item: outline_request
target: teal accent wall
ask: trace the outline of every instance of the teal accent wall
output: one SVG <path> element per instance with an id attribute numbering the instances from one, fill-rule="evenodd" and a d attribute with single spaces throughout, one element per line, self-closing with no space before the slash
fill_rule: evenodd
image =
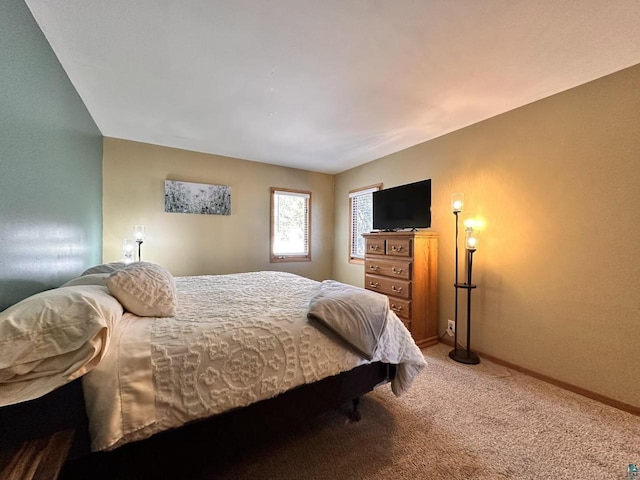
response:
<path id="1" fill-rule="evenodd" d="M 0 310 L 32 294 L 58 285 L 101 260 L 102 244 L 102 135 L 73 86 L 23 0 L 1 0 L 0 9 Z"/>

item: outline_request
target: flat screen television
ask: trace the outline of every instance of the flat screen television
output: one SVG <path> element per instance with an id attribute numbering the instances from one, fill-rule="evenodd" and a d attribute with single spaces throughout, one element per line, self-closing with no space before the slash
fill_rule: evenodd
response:
<path id="1" fill-rule="evenodd" d="M 378 230 L 388 230 L 427 228 L 431 227 L 431 179 L 416 182 L 373 192 L 373 229 Z"/>

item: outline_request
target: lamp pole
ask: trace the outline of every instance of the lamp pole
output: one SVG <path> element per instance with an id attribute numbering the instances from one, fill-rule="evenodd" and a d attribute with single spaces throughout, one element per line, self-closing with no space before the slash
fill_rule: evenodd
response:
<path id="1" fill-rule="evenodd" d="M 458 295 L 459 271 L 459 251 L 458 247 L 459 227 L 459 211 L 454 210 L 454 214 L 456 219 L 455 234 L 456 241 L 455 250 L 455 281 L 454 285 L 455 293 L 454 321 L 454 350 L 457 354 L 458 343 L 457 339 L 458 333 L 458 302 L 459 300 Z"/>
<path id="2" fill-rule="evenodd" d="M 467 262 L 468 268 L 467 283 L 466 283 L 469 288 L 467 291 L 467 341 L 466 356 L 469 361 L 465 363 L 475 364 L 479 363 L 479 358 L 475 353 L 471 351 L 471 296 L 472 288 L 476 286 L 472 284 L 472 270 L 474 249 L 467 249 Z"/>
<path id="3" fill-rule="evenodd" d="M 136 242 L 138 245 L 138 261 L 141 261 L 141 245 L 143 242 L 143 240 L 139 239 L 137 239 Z"/>

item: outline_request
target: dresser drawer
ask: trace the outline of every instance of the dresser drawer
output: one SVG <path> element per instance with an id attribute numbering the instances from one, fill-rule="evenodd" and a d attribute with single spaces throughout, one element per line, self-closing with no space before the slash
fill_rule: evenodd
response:
<path id="1" fill-rule="evenodd" d="M 407 238 L 401 239 L 389 238 L 386 242 L 386 255 L 391 256 L 408 257 L 412 257 L 412 240 Z"/>
<path id="2" fill-rule="evenodd" d="M 412 264 L 410 261 L 388 260 L 373 258 L 367 258 L 365 261 L 365 272 L 373 274 L 405 279 L 411 279 L 411 268 Z"/>
<path id="3" fill-rule="evenodd" d="M 396 298 L 389 298 L 389 305 L 391 310 L 406 324 L 411 317 L 411 300 L 403 300 Z"/>
<path id="4" fill-rule="evenodd" d="M 382 238 L 366 238 L 366 250 L 365 254 L 374 254 L 385 255 L 385 240 Z"/>
<path id="5" fill-rule="evenodd" d="M 399 297 L 407 299 L 411 298 L 411 281 L 381 277 L 367 274 L 365 276 L 365 288 L 382 293 L 387 295 Z"/>

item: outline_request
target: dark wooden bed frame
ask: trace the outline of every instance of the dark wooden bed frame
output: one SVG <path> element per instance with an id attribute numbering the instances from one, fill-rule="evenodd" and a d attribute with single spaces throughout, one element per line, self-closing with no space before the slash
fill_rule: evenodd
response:
<path id="1" fill-rule="evenodd" d="M 272 398 L 188 424 L 179 428 L 159 433 L 147 439 L 122 446 L 110 452 L 91 453 L 87 419 L 82 391 L 81 380 L 76 380 L 38 399 L 11 406 L 0 408 L 0 449 L 12 448 L 23 442 L 71 429 L 76 431 L 62 478 L 123 478 L 123 468 L 130 474 L 132 465 L 143 465 L 145 476 L 149 474 L 151 465 L 160 475 L 167 466 L 162 459 L 171 459 L 172 464 L 181 455 L 193 463 L 194 457 L 203 460 L 223 457 L 234 453 L 239 449 L 279 434 L 324 412 L 349 403 L 348 415 L 356 422 L 361 418 L 358 409 L 359 398 L 380 384 L 388 382 L 395 377 L 397 366 L 380 362 L 373 362 L 311 384 L 302 385 Z M 143 473 L 126 478 L 143 478 Z"/>

